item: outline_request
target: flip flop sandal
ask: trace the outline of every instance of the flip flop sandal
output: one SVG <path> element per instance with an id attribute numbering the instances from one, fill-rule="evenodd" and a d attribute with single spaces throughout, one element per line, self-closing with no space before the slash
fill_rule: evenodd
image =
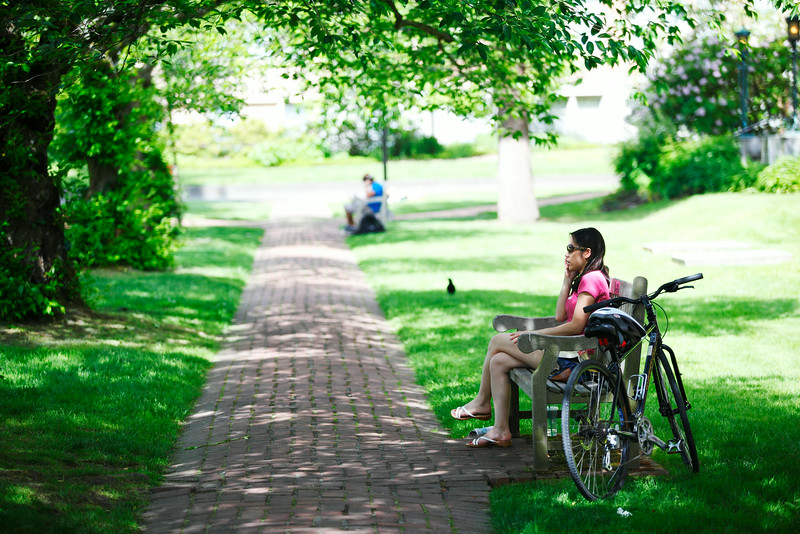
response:
<path id="1" fill-rule="evenodd" d="M 464 406 L 462 406 L 455 409 L 451 410 L 451 416 L 458 420 L 464 420 L 475 419 L 485 421 L 491 419 L 491 413 L 487 414 L 473 414 L 467 410 Z"/>
<path id="2" fill-rule="evenodd" d="M 510 447 L 512 443 L 512 440 L 496 440 L 489 438 L 485 436 L 481 436 L 466 443 L 467 447 L 474 448 L 483 448 L 492 446 L 505 447 Z"/>

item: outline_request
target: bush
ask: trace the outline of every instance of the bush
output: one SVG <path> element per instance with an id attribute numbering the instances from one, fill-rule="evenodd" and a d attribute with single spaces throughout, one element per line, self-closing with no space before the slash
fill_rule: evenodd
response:
<path id="1" fill-rule="evenodd" d="M 708 35 L 704 27 L 675 49 L 672 54 L 657 64 L 649 76 L 649 86 L 645 90 L 648 95 L 648 110 L 655 115 L 661 115 L 692 132 L 707 135 L 718 135 L 733 131 L 741 125 L 737 76 L 741 63 L 740 58 L 730 50 L 730 44 L 719 40 L 716 34 Z M 780 104 L 789 101 L 789 85 L 790 55 L 786 53 L 785 37 L 758 46 L 751 43 L 747 50 L 750 125 L 758 125 L 757 131 L 771 131 L 783 124 L 788 108 Z"/>
<path id="2" fill-rule="evenodd" d="M 143 270 L 163 270 L 172 267 L 174 260 L 175 241 L 179 234 L 178 219 L 183 211 L 179 201 L 175 198 L 173 179 L 160 157 L 160 152 L 144 157 L 148 168 L 141 168 L 123 175 L 121 188 L 85 197 L 86 184 L 79 179 L 67 184 L 68 200 L 64 206 L 64 213 L 67 224 L 65 234 L 70 247 L 69 254 L 83 268 L 102 266 L 124 265 Z"/>
<path id="3" fill-rule="evenodd" d="M 224 159 L 229 160 L 238 158 L 248 163 L 271 167 L 293 162 L 314 163 L 323 161 L 327 156 L 312 136 L 295 134 L 284 131 L 270 131 L 265 122 L 255 119 L 244 119 L 229 127 L 204 122 L 176 127 L 176 140 L 174 148 L 176 153 L 197 158 Z"/>
<path id="4" fill-rule="evenodd" d="M 416 130 L 406 129 L 390 131 L 387 143 L 389 156 L 392 158 L 408 158 L 412 159 L 430 157 L 435 156 L 440 153 L 443 149 L 435 137 L 421 135 Z M 381 157 L 380 150 L 376 150 L 378 157 Z"/>
<path id="5" fill-rule="evenodd" d="M 736 139 L 731 136 L 720 136 L 718 137 L 705 137 L 698 140 L 669 143 L 662 150 L 657 169 L 651 177 L 650 191 L 658 197 L 671 198 L 709 192 L 728 191 L 747 178 L 742 178 L 747 174 L 741 162 L 740 150 Z"/>
<path id="6" fill-rule="evenodd" d="M 260 143 L 253 147 L 248 153 L 248 158 L 254 162 L 264 166 L 271 167 L 293 162 L 314 163 L 323 161 L 325 157 L 323 153 L 317 145 L 306 139 L 300 138 L 295 139 L 283 137 L 268 140 Z"/>
<path id="7" fill-rule="evenodd" d="M 71 248 L 70 253 L 81 267 L 124 265 L 143 270 L 164 270 L 172 267 L 174 260 L 175 239 L 178 233 L 177 224 L 169 218 L 160 205 L 154 204 L 145 205 L 130 201 L 122 192 L 111 192 L 72 202 L 67 206 L 69 225 L 66 234 Z"/>
<path id="8" fill-rule="evenodd" d="M 98 68 L 88 71 L 58 99 L 56 135 L 50 147 L 51 161 L 68 180 L 64 180 L 65 203 L 63 207 L 68 253 L 82 267 L 124 265 L 146 270 L 165 269 L 172 265 L 180 207 L 173 178 L 164 159 L 158 140 L 164 110 L 152 84 L 147 83 L 147 77 L 134 70 L 117 72 L 111 64 L 100 62 Z"/>
<path id="9" fill-rule="evenodd" d="M 320 133 L 327 152 L 331 154 L 345 152 L 351 156 L 368 156 L 379 160 L 383 159 L 383 128 L 378 122 L 372 121 L 368 123 L 356 122 L 347 120 L 337 124 L 335 128 L 329 128 Z M 387 130 L 386 146 L 389 159 L 422 159 L 438 156 L 444 149 L 435 137 L 422 135 L 413 125 L 404 125 L 393 121 Z"/>
<path id="10" fill-rule="evenodd" d="M 620 177 L 620 191 L 624 193 L 632 193 L 647 189 L 651 177 L 658 172 L 659 163 L 661 156 L 661 151 L 666 142 L 666 135 L 653 132 L 649 134 L 645 133 L 639 139 L 621 144 L 619 150 L 613 161 L 615 171 Z"/>
<path id="11" fill-rule="evenodd" d="M 14 321 L 30 317 L 52 316 L 65 313 L 64 307 L 57 300 L 57 288 L 59 281 L 57 274 L 58 266 L 54 266 L 48 277 L 49 282 L 38 284 L 30 280 L 30 270 L 25 261 L 25 255 L 22 250 L 12 247 L 5 228 L 9 222 L 3 221 L 0 225 L 0 320 Z"/>
<path id="12" fill-rule="evenodd" d="M 488 153 L 488 151 L 479 146 L 477 141 L 474 143 L 456 143 L 446 146 L 437 156 L 438 158 L 447 159 L 453 159 L 473 157 Z"/>
<path id="13" fill-rule="evenodd" d="M 705 137 L 694 140 L 672 141 L 668 135 L 651 131 L 637 140 L 622 144 L 614 160 L 615 171 L 620 175 L 620 188 L 610 200 L 609 207 L 633 203 L 637 196 L 645 195 L 654 198 L 673 198 L 709 192 L 745 190 L 755 185 L 762 167 L 754 163 L 745 168 L 742 164 L 738 141 L 731 136 Z M 791 177 L 791 166 L 783 174 Z"/>
<path id="14" fill-rule="evenodd" d="M 777 193 L 800 192 L 800 158 L 783 158 L 765 168 L 758 174 L 755 186 L 758 190 L 769 192 Z"/>
<path id="15" fill-rule="evenodd" d="M 218 133 L 208 121 L 185 124 L 174 125 L 172 150 L 177 154 L 200 157 L 211 157 L 216 158 L 221 156 L 222 149 Z"/>

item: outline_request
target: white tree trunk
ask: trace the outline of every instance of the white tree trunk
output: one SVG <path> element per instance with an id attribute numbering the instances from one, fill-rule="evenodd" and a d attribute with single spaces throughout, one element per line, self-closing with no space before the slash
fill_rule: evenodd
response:
<path id="1" fill-rule="evenodd" d="M 531 169 L 531 156 L 530 141 L 528 135 L 528 123 L 526 119 L 514 118 L 503 121 L 503 128 L 507 133 L 520 132 L 519 138 L 515 139 L 510 135 L 501 134 L 498 147 L 498 219 L 503 222 L 522 223 L 528 223 L 536 221 L 539 217 L 539 212 L 533 185 L 533 177 Z"/>

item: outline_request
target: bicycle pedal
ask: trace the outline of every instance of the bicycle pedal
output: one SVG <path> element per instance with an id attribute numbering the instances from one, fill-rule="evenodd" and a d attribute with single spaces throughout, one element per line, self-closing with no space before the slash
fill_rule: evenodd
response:
<path id="1" fill-rule="evenodd" d="M 683 440 L 670 440 L 667 444 L 667 454 L 679 454 L 683 452 Z"/>

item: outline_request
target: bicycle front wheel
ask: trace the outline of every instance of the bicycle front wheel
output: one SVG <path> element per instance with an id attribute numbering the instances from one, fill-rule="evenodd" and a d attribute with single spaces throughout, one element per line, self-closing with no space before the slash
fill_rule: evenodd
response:
<path id="1" fill-rule="evenodd" d="M 571 476 L 582 495 L 592 501 L 614 495 L 623 486 L 627 473 L 628 449 L 628 439 L 615 431 L 622 429 L 627 430 L 630 421 L 629 408 L 626 394 L 618 388 L 617 378 L 603 366 L 591 359 L 580 363 L 572 372 L 566 386 L 562 408 L 562 438 L 564 451 Z"/>
<path id="2" fill-rule="evenodd" d="M 664 352 L 660 351 L 658 355 L 658 363 L 655 367 L 658 394 L 659 410 L 662 416 L 667 418 L 675 440 L 670 440 L 667 453 L 679 453 L 688 469 L 693 472 L 699 472 L 699 461 L 693 435 L 688 418 L 685 399 L 681 391 L 669 362 Z"/>

